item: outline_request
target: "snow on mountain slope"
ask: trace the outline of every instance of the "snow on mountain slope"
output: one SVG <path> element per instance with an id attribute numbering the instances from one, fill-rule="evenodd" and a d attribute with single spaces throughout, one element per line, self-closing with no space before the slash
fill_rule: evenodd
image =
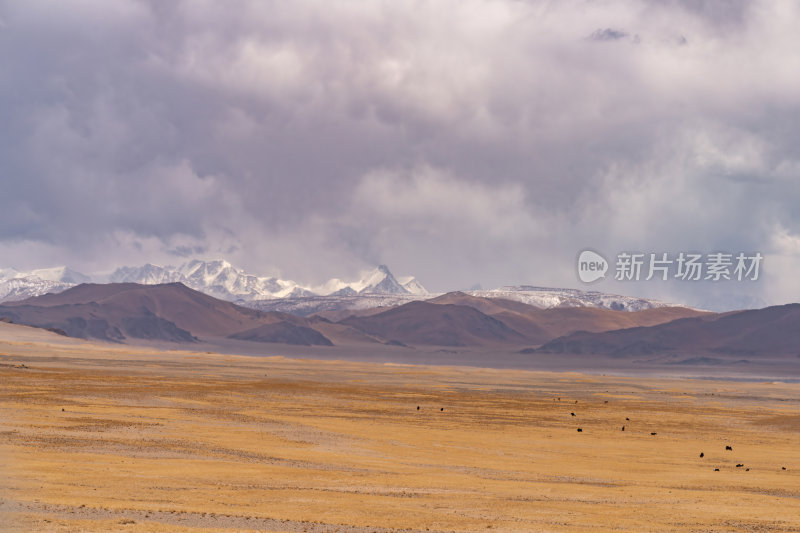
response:
<path id="1" fill-rule="evenodd" d="M 116 270 L 110 277 L 110 282 L 130 282 L 150 285 L 163 283 L 180 282 L 194 289 L 224 300 L 242 300 L 263 299 L 289 296 L 298 286 L 294 283 L 267 277 L 258 277 L 247 273 L 222 260 L 208 262 L 193 260 L 176 267 L 165 267 L 149 264 L 139 267 L 123 267 Z"/>
<path id="2" fill-rule="evenodd" d="M 370 272 L 363 278 L 357 282 L 350 284 L 351 288 L 360 294 L 405 294 L 409 293 L 396 279 L 386 265 L 380 265 Z"/>
<path id="3" fill-rule="evenodd" d="M 340 282 L 344 285 L 337 289 L 338 295 L 369 294 L 413 295 L 422 296 L 427 296 L 429 293 L 415 277 L 409 276 L 396 278 L 386 265 L 381 265 L 368 272 L 358 281 L 347 284 Z M 316 294 L 325 295 L 332 295 L 333 291 L 329 293 L 319 292 Z"/>
<path id="4" fill-rule="evenodd" d="M 74 284 L 42 279 L 34 276 L 35 277 L 23 277 L 8 279 L 0 281 L 0 301 L 17 301 L 26 299 L 30 297 L 43 295 L 44 294 L 61 292 L 69 288 L 74 286 Z"/>
<path id="5" fill-rule="evenodd" d="M 51 268 L 39 269 L 28 272 L 22 272 L 12 268 L 0 269 L 0 301 L 16 301 L 52 292 L 60 292 L 80 283 L 90 281 L 89 277 L 66 267 L 62 266 Z"/>
<path id="6" fill-rule="evenodd" d="M 40 280 L 63 283 L 74 284 L 89 282 L 92 278 L 65 266 L 58 266 L 56 267 L 37 269 L 26 272 L 20 271 L 14 268 L 4 268 L 0 269 L 0 281 L 16 279 L 36 278 Z"/>
<path id="7" fill-rule="evenodd" d="M 405 290 L 411 294 L 422 296 L 429 295 L 429 293 L 421 283 L 414 277 L 405 277 L 397 278 L 398 282 L 402 285 Z"/>
<path id="8" fill-rule="evenodd" d="M 285 298 L 239 302 L 241 305 L 264 311 L 278 311 L 303 316 L 308 316 L 322 311 L 353 310 L 369 309 L 381 307 L 389 308 L 413 301 L 423 300 L 437 295 L 430 294 L 423 297 L 411 294 L 396 294 L 356 293 L 350 294 L 334 294 L 322 296 L 312 296 L 297 298 Z"/>
<path id="9" fill-rule="evenodd" d="M 465 291 L 469 295 L 491 298 L 499 298 L 516 301 L 542 308 L 565 307 L 591 307 L 625 311 L 634 311 L 674 305 L 654 300 L 633 297 L 570 289 L 556 289 L 525 286 L 521 287 L 505 287 L 491 290 Z M 346 310 L 359 310 L 380 307 L 392 307 L 419 300 L 428 300 L 442 295 L 435 293 L 414 294 L 410 293 L 376 294 L 352 292 L 299 298 L 283 298 L 242 302 L 242 305 L 265 311 L 277 311 L 306 316 L 324 311 Z"/>
<path id="10" fill-rule="evenodd" d="M 182 275 L 178 272 L 160 266 L 154 265 L 148 263 L 140 267 L 123 267 L 119 268 L 112 273 L 109 279 L 110 282 L 115 283 L 131 282 L 149 285 L 177 282 L 182 280 Z"/>
<path id="11" fill-rule="evenodd" d="M 193 260 L 181 266 L 178 271 L 187 279 L 187 285 L 212 295 L 225 299 L 240 298 L 244 300 L 288 296 L 296 289 L 297 285 L 293 282 L 280 280 L 273 277 L 260 277 L 249 274 L 233 266 L 226 261 L 222 260 L 208 262 Z"/>
<path id="12" fill-rule="evenodd" d="M 574 289 L 562 289 L 539 287 L 523 285 L 524 286 L 507 286 L 495 289 L 485 290 L 473 290 L 464 292 L 473 296 L 493 298 L 500 298 L 517 301 L 542 308 L 563 307 L 593 307 L 627 311 L 634 311 L 675 305 L 654 300 L 636 297 L 603 293 L 595 291 L 585 291 Z"/>
<path id="13" fill-rule="evenodd" d="M 275 310 L 305 315 L 324 310 L 359 309 L 382 306 L 386 307 L 439 296 L 428 292 L 414 277 L 395 277 L 385 264 L 365 273 L 356 281 L 349 282 L 336 278 L 318 286 L 304 286 L 293 281 L 252 275 L 223 260 L 210 261 L 192 260 L 177 267 L 148 264 L 138 267 L 120 267 L 107 280 L 111 282 L 130 282 L 150 285 L 178 282 L 215 297 L 262 310 Z M 669 305 L 661 302 L 640 298 L 571 289 L 558 289 L 528 286 L 507 286 L 495 289 L 467 291 L 470 295 L 513 300 L 543 308 L 558 307 L 594 307 L 629 311 L 633 311 Z M 66 267 L 53 267 L 23 273 L 12 268 L 0 269 L 0 301 L 19 300 L 51 292 L 60 292 L 77 284 L 91 281 L 89 277 Z"/>
<path id="14" fill-rule="evenodd" d="M 73 284 L 77 284 L 90 282 L 91 278 L 79 272 L 73 270 L 65 266 L 60 266 L 51 268 L 39 269 L 31 271 L 29 275 L 37 277 L 43 280 Z"/>
<path id="15" fill-rule="evenodd" d="M 357 281 L 349 283 L 335 278 L 317 287 L 303 286 L 293 281 L 269 277 L 258 277 L 235 267 L 225 260 L 207 261 L 193 260 L 176 267 L 164 267 L 148 264 L 141 267 L 123 267 L 116 270 L 110 277 L 110 282 L 129 282 L 149 284 L 180 282 L 194 289 L 222 299 L 237 301 L 248 301 L 319 296 L 351 296 L 357 294 L 407 294 L 426 295 L 427 291 L 414 277 L 407 278 L 408 289 L 396 279 L 386 265 L 381 265 L 370 271 Z"/>

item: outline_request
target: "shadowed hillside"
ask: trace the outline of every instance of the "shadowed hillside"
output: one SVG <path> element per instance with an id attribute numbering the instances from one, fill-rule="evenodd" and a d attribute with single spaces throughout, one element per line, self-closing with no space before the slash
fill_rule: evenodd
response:
<path id="1" fill-rule="evenodd" d="M 681 319 L 650 327 L 640 327 L 600 333 L 580 332 L 558 338 L 543 345 L 538 351 L 542 353 L 593 354 L 619 357 L 660 354 L 674 354 L 691 356 L 706 355 L 745 356 L 800 356 L 800 303 L 759 309 L 701 316 Z"/>
<path id="2" fill-rule="evenodd" d="M 115 284 L 83 284 L 58 294 L 50 294 L 0 306 L 0 315 L 22 324 L 60 330 L 73 337 L 98 339 L 115 342 L 137 339 L 176 342 L 194 342 L 201 338 L 213 338 L 230 337 L 263 328 L 258 335 L 249 335 L 248 340 L 259 342 L 278 342 L 292 344 L 330 344 L 329 340 L 311 328 L 305 319 L 286 314 L 257 311 L 214 298 L 177 283 L 158 285 L 142 285 L 130 283 Z"/>

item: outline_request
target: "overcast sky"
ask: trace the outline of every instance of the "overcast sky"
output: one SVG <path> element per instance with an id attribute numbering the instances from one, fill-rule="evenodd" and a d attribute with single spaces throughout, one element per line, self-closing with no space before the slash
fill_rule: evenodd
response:
<path id="1" fill-rule="evenodd" d="M 618 252 L 761 252 L 765 257 L 758 282 L 598 282 L 591 289 L 657 297 L 696 305 L 737 306 L 736 302 L 780 303 L 800 300 L 800 12 L 795 1 L 532 1 L 508 0 L 220 1 L 0 0 L 0 265 L 23 269 L 66 264 L 87 274 L 142 263 L 179 264 L 187 258 L 225 258 L 251 272 L 315 283 L 331 277 L 348 278 L 375 264 L 386 263 L 398 275 L 413 274 L 432 291 L 519 284 L 579 287 L 575 265 L 578 252 L 589 247 L 611 258 Z"/>

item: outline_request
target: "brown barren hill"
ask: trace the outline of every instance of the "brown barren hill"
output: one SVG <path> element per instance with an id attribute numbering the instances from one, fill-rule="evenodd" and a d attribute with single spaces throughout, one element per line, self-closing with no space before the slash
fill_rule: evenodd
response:
<path id="1" fill-rule="evenodd" d="M 256 311 L 217 299 L 189 288 L 180 283 L 145 285 L 123 283 L 119 284 L 83 284 L 58 294 L 50 294 L 0 306 L 0 314 L 18 323 L 62 330 L 69 336 L 119 342 L 133 339 L 193 342 L 200 337 L 216 338 L 242 336 L 257 342 L 278 342 L 294 344 L 330 344 L 329 340 L 311 328 L 305 319 L 282 313 Z"/>
<path id="2" fill-rule="evenodd" d="M 381 313 L 396 307 L 397 306 L 381 306 L 362 309 L 341 309 L 322 311 L 315 313 L 311 316 L 323 319 L 335 323 L 343 320 L 352 316 L 360 317 L 369 316 Z"/>
<path id="3" fill-rule="evenodd" d="M 421 301 L 414 301 L 375 315 L 359 317 L 352 316 L 339 322 L 370 335 L 392 342 L 411 344 L 442 346 L 481 346 L 495 344 L 525 344 L 527 338 L 504 323 L 469 306 L 447 304 L 443 305 Z"/>
<path id="4" fill-rule="evenodd" d="M 511 328 L 526 336 L 532 344 L 541 344 L 562 336 L 579 331 L 602 332 L 641 326 L 650 326 L 668 322 L 681 318 L 710 315 L 712 313 L 681 307 L 663 307 L 631 312 L 589 307 L 561 307 L 544 309 L 516 301 L 494 298 L 477 297 L 460 292 L 454 292 L 429 300 L 431 303 L 469 306 L 501 321 Z"/>
<path id="5" fill-rule="evenodd" d="M 706 315 L 681 319 L 650 327 L 639 327 L 602 333 L 580 332 L 561 337 L 545 344 L 540 350 L 544 353 L 599 354 L 613 356 L 632 356 L 662 354 L 675 354 L 695 357 L 712 356 L 760 357 L 764 356 L 795 357 L 800 355 L 800 304 L 790 304 L 760 309 Z"/>

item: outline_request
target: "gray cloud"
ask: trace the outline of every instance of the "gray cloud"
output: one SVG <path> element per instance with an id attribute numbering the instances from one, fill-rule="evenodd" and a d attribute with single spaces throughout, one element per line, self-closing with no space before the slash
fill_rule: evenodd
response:
<path id="1" fill-rule="evenodd" d="M 622 39 L 628 36 L 626 32 L 610 28 L 603 29 L 597 29 L 590 35 L 590 39 L 598 41 L 610 41 Z"/>
<path id="2" fill-rule="evenodd" d="M 719 301 L 727 290 L 773 302 L 796 299 L 793 267 L 800 257 L 799 181 L 800 97 L 798 9 L 794 2 L 655 2 L 635 1 L 567 3 L 459 0 L 424 3 L 215 2 L 0 2 L 0 180 L 0 251 L 4 264 L 21 268 L 66 263 L 86 271 L 103 271 L 121 263 L 166 262 L 178 255 L 224 256 L 250 270 L 315 282 L 380 262 L 416 276 L 436 290 L 515 283 L 576 285 L 573 262 L 582 246 L 607 251 L 758 250 L 768 255 L 763 282 L 754 285 L 608 284 L 596 287 L 693 302 Z"/>

